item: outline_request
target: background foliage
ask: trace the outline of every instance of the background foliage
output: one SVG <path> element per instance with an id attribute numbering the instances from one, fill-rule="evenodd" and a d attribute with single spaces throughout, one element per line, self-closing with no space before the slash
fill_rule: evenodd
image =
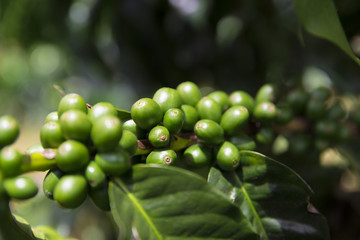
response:
<path id="1" fill-rule="evenodd" d="M 89 0 L 69 1 L 21 0 L 17 1 L 1 0 L 0 6 L 0 114 L 13 114 L 23 122 L 25 136 L 20 137 L 18 145 L 24 148 L 31 142 L 38 142 L 38 137 L 27 137 L 36 134 L 46 114 L 56 109 L 56 105 L 61 96 L 51 85 L 57 84 L 69 92 L 78 92 L 91 104 L 101 101 L 111 101 L 116 107 L 127 109 L 140 97 L 151 96 L 159 86 L 175 87 L 182 81 L 190 80 L 201 86 L 204 95 L 214 89 L 221 89 L 229 93 L 235 90 L 244 90 L 254 94 L 261 85 L 267 82 L 275 83 L 283 92 L 302 84 L 306 87 L 309 83 L 320 82 L 333 86 L 338 94 L 346 94 L 351 99 L 358 99 L 360 69 L 356 63 L 332 43 L 309 34 L 300 27 L 294 4 L 299 1 L 279 0 L 268 1 L 260 0 L 225 1 L 205 0 L 137 0 L 105 1 Z M 277 156 L 270 147 L 263 146 L 261 152 L 280 160 L 294 169 L 308 182 L 315 192 L 312 203 L 327 217 L 333 239 L 358 239 L 360 235 L 358 224 L 360 209 L 359 155 L 355 153 L 359 142 L 356 138 L 351 143 L 338 149 L 330 149 L 321 155 L 311 151 L 303 155 L 284 154 Z M 106 217 L 110 223 L 98 222 L 100 212 L 87 203 L 73 214 L 63 210 L 39 196 L 28 203 L 15 203 L 14 210 L 35 225 L 51 222 L 62 234 L 87 239 L 112 239 L 117 234 L 111 224 L 111 217 Z M 360 2 L 355 0 L 334 1 L 347 38 L 356 54 L 360 55 Z M 40 183 L 43 176 L 36 176 Z"/>

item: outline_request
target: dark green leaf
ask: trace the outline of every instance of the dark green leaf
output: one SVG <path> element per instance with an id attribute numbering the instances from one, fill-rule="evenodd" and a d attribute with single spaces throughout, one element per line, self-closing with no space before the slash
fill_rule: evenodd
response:
<path id="1" fill-rule="evenodd" d="M 322 38 L 326 39 L 335 44 L 340 48 L 347 54 L 355 61 L 360 65 L 360 60 L 354 55 L 353 51 L 350 46 L 344 32 L 337 14 L 335 6 L 332 0 L 295 0 L 296 11 L 299 19 L 305 30 L 314 35 Z"/>
<path id="2" fill-rule="evenodd" d="M 188 171 L 178 168 L 159 165 L 134 165 L 131 173 L 123 182 L 120 178 L 113 179 L 109 187 L 109 193 L 112 213 L 120 229 L 120 239 L 132 239 L 132 234 L 137 239 L 145 239 L 149 240 L 156 239 L 229 239 L 259 239 L 253 232 L 248 221 L 237 207 L 220 191 L 213 186 L 207 183 L 204 179 L 197 175 Z"/>
<path id="3" fill-rule="evenodd" d="M 116 109 L 118 114 L 118 117 L 123 121 L 125 121 L 131 119 L 131 113 L 129 111 L 118 109 Z"/>
<path id="4" fill-rule="evenodd" d="M 329 239 L 329 236 L 327 224 L 323 216 L 318 213 L 313 205 L 309 201 L 309 197 L 312 193 L 310 187 L 293 171 L 284 165 L 265 156 L 251 151 L 240 151 L 240 157 L 241 165 L 236 172 L 221 172 L 214 167 L 210 171 L 208 181 L 217 187 L 227 195 L 239 208 L 246 216 L 262 239 L 269 239 L 273 240 L 280 239 L 305 239 L 309 240 L 316 239 L 322 240 Z"/>

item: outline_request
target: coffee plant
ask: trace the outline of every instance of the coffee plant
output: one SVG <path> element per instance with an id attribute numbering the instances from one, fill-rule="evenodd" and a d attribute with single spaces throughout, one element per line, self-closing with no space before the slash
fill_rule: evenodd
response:
<path id="1" fill-rule="evenodd" d="M 60 101 L 57 110 L 48 114 L 40 131 L 40 143 L 32 146 L 23 154 L 10 146 L 19 134 L 19 125 L 12 116 L 0 117 L 0 141 L 2 150 L 0 154 L 1 212 L 1 234 L 3 239 L 63 239 L 50 227 L 33 228 L 24 220 L 12 214 L 8 206 L 8 200 L 24 200 L 34 197 L 39 190 L 32 179 L 22 174 L 33 171 L 47 171 L 42 188 L 44 195 L 62 208 L 72 209 L 77 208 L 89 197 L 97 208 L 103 211 L 110 211 L 119 229 L 119 239 L 329 239 L 327 222 L 311 203 L 312 188 L 295 172 L 284 164 L 255 151 L 275 144 L 274 139 L 280 134 L 290 142 L 289 147 L 281 149 L 281 153 L 289 152 L 300 156 L 313 147 L 319 152 L 330 145 L 334 146 L 351 138 L 350 129 L 360 122 L 358 111 L 349 111 L 330 88 L 320 87 L 309 92 L 301 88 L 293 89 L 281 97 L 278 89 L 272 84 L 264 84 L 254 97 L 244 91 L 238 90 L 229 94 L 219 90 L 203 95 L 196 84 L 188 81 L 178 85 L 176 89 L 165 87 L 158 89 L 151 98 L 141 98 L 133 104 L 130 111 L 117 109 L 110 102 L 100 102 L 90 106 L 80 95 L 73 93 L 64 95 Z"/>

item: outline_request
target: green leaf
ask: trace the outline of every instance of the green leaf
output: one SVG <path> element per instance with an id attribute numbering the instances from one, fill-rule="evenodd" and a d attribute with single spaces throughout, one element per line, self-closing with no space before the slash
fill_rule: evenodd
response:
<path id="1" fill-rule="evenodd" d="M 320 240 L 329 239 L 329 234 L 326 221 L 309 201 L 309 197 L 312 193 L 310 187 L 293 171 L 284 165 L 261 154 L 249 151 L 240 151 L 241 166 L 236 171 L 228 172 L 221 172 L 215 168 L 211 169 L 209 174 L 208 181 L 226 194 L 239 208 L 246 216 L 262 239 L 269 239 L 273 240 L 282 239 L 295 239 Z"/>
<path id="2" fill-rule="evenodd" d="M 237 207 L 220 191 L 215 187 L 207 183 L 204 179 L 197 175 L 188 171 L 179 168 L 160 165 L 147 165 L 139 164 L 134 166 L 131 174 L 123 179 L 117 178 L 113 179 L 109 186 L 109 191 L 111 210 L 114 218 L 120 229 L 120 239 L 133 239 L 132 236 L 136 239 L 158 240 L 169 239 L 189 239 L 194 240 L 199 239 L 219 239 L 223 240 L 244 239 L 258 239 L 251 228 L 249 222 Z"/>
<path id="3" fill-rule="evenodd" d="M 118 109 L 116 109 L 118 114 L 118 117 L 123 121 L 125 121 L 131 119 L 131 113 L 129 111 Z"/>
<path id="4" fill-rule="evenodd" d="M 337 14 L 335 6 L 332 0 L 294 0 L 297 14 L 298 17 L 305 30 L 314 35 L 318 37 L 326 39 L 336 45 L 340 48 L 355 61 L 360 65 L 360 61 L 355 55 L 349 44 Z"/>

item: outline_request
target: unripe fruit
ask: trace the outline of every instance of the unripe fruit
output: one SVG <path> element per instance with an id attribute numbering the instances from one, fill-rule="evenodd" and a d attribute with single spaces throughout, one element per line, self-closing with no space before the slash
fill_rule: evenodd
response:
<path id="1" fill-rule="evenodd" d="M 163 126 L 157 126 L 150 130 L 150 132 L 148 138 L 152 146 L 156 147 L 157 148 L 164 147 L 168 145 L 170 141 L 170 134 L 167 128 Z"/>
<path id="2" fill-rule="evenodd" d="M 138 146 L 138 140 L 135 134 L 130 131 L 124 130 L 122 134 L 121 138 L 119 142 L 119 146 L 123 149 L 127 151 L 131 156 L 135 154 L 137 150 Z"/>
<path id="3" fill-rule="evenodd" d="M 195 83 L 188 81 L 186 82 L 184 82 L 178 85 L 176 89 L 183 103 L 188 105 L 195 106 L 197 102 L 201 99 L 201 93 L 198 87 Z"/>
<path id="4" fill-rule="evenodd" d="M 44 149 L 41 144 L 42 143 L 36 143 L 30 146 L 25 150 L 25 154 L 29 154 L 28 155 L 35 153 L 41 153 L 45 150 Z"/>
<path id="5" fill-rule="evenodd" d="M 224 140 L 224 131 L 222 127 L 217 123 L 215 121 L 204 119 L 205 120 L 200 120 L 195 124 L 194 131 L 196 135 L 199 139 L 200 140 L 206 144 L 212 145 L 216 145 L 221 144 Z"/>
<path id="6" fill-rule="evenodd" d="M 310 94 L 311 98 L 314 99 L 321 101 L 325 101 L 331 96 L 331 92 L 329 88 L 322 86 L 323 87 L 319 87 L 313 90 L 312 91 Z"/>
<path id="7" fill-rule="evenodd" d="M 247 108 L 250 113 L 252 113 L 254 109 L 255 105 L 255 102 L 252 96 L 251 96 L 247 93 L 243 91 L 236 91 L 232 93 L 231 93 L 230 97 L 229 95 L 230 106 L 243 106 Z"/>
<path id="8" fill-rule="evenodd" d="M 155 150 L 153 151 L 147 156 L 146 161 L 147 164 L 155 164 L 172 165 L 176 162 L 177 158 L 177 154 L 173 150 L 169 149 L 163 149 L 161 150 Z"/>
<path id="9" fill-rule="evenodd" d="M 336 141 L 341 142 L 348 140 L 350 137 L 350 131 L 348 127 L 346 125 L 338 124 L 336 130 L 335 136 L 334 137 Z"/>
<path id="10" fill-rule="evenodd" d="M 208 165 L 210 165 L 212 158 L 212 150 L 207 147 L 203 145 L 197 144 L 196 144 L 189 147 L 184 151 L 183 155 L 183 159 L 187 165 L 193 168 L 197 168 L 202 167 Z"/>
<path id="11" fill-rule="evenodd" d="M 81 111 L 77 110 L 70 110 L 63 113 L 60 119 L 60 122 L 61 130 L 66 140 L 67 139 L 71 139 L 83 142 L 87 142 L 89 140 L 91 128 L 91 123 L 87 116 L 87 114 Z"/>
<path id="12" fill-rule="evenodd" d="M 254 112 L 253 114 L 256 119 L 264 123 L 268 123 L 275 119 L 277 113 L 277 109 L 275 105 L 273 103 L 269 102 L 261 102 L 261 103 L 255 106 Z"/>
<path id="13" fill-rule="evenodd" d="M 255 102 L 256 100 L 256 104 L 258 104 L 264 102 L 275 102 L 277 98 L 277 91 L 276 87 L 272 84 L 265 84 L 259 89 L 256 95 Z"/>
<path id="14" fill-rule="evenodd" d="M 146 130 L 141 128 L 137 125 L 133 119 L 131 119 L 126 121 L 125 121 L 122 126 L 122 128 L 124 131 L 126 130 L 130 131 L 135 134 L 138 139 L 142 139 L 146 137 Z"/>
<path id="15" fill-rule="evenodd" d="M 222 111 L 220 105 L 210 97 L 202 97 L 204 98 L 200 99 L 196 106 L 200 119 L 207 119 L 212 120 L 216 122 L 220 122 L 222 114 Z"/>
<path id="16" fill-rule="evenodd" d="M 89 161 L 89 154 L 88 150 L 85 145 L 79 142 L 72 140 L 67 140 L 60 145 L 56 154 L 56 161 L 57 165 L 62 171 L 66 172 L 70 172 L 79 170 L 83 169 L 88 163 Z"/>
<path id="17" fill-rule="evenodd" d="M 57 111 L 53 111 L 55 112 L 50 112 L 45 118 L 45 123 L 53 121 L 55 121 L 55 122 L 59 120 Z"/>
<path id="18" fill-rule="evenodd" d="M 303 154 L 307 152 L 311 145 L 311 138 L 308 136 L 304 134 L 300 134 L 295 136 L 290 139 L 290 146 L 289 148 L 291 153 L 296 156 Z"/>
<path id="19" fill-rule="evenodd" d="M 328 118 L 334 120 L 339 120 L 343 119 L 346 115 L 346 112 L 344 108 L 340 102 L 338 101 L 337 101 L 331 105 L 328 110 L 327 115 Z"/>
<path id="20" fill-rule="evenodd" d="M 306 109 L 306 116 L 310 119 L 314 121 L 321 119 L 325 114 L 326 112 L 326 106 L 324 102 L 324 101 L 314 99 L 310 99 L 307 104 Z"/>
<path id="21" fill-rule="evenodd" d="M 199 119 L 198 113 L 195 107 L 188 105 L 182 105 L 181 108 L 184 114 L 184 119 L 183 130 L 186 131 L 193 131 L 194 127 L 194 126 Z"/>
<path id="22" fill-rule="evenodd" d="M 158 124 L 162 120 L 163 114 L 161 109 L 158 103 L 157 103 L 153 100 L 149 98 L 143 98 L 134 103 L 131 109 L 131 116 L 134 121 L 140 128 L 147 129 L 147 130 Z"/>
<path id="23" fill-rule="evenodd" d="M 237 148 L 239 150 L 248 150 L 252 151 L 256 149 L 256 144 L 254 140 L 249 136 L 245 134 L 241 134 L 234 136 L 230 138 L 230 142 L 234 144 Z"/>
<path id="24" fill-rule="evenodd" d="M 117 112 L 115 108 L 111 103 L 107 102 L 100 102 L 96 104 L 88 111 L 88 116 L 91 122 L 93 123 L 97 120 L 104 116 L 108 115 L 117 116 Z"/>
<path id="25" fill-rule="evenodd" d="M 54 190 L 54 198 L 60 206 L 71 209 L 79 207 L 85 200 L 87 196 L 87 182 L 85 178 L 81 175 L 64 175 L 59 181 L 56 186 Z"/>
<path id="26" fill-rule="evenodd" d="M 54 199 L 53 194 L 54 194 L 54 190 L 61 177 L 65 174 L 64 173 L 58 169 L 54 169 L 56 170 L 49 170 L 49 171 L 46 175 L 43 181 L 43 191 L 45 196 L 50 199 Z"/>
<path id="27" fill-rule="evenodd" d="M 315 131 L 316 135 L 322 138 L 333 139 L 335 138 L 336 134 L 337 125 L 335 121 L 327 119 L 319 121 L 318 121 L 315 126 Z"/>
<path id="28" fill-rule="evenodd" d="M 61 127 L 58 121 L 51 121 L 47 122 L 41 127 L 40 132 L 40 139 L 41 143 L 44 148 L 57 148 L 65 139 L 61 130 Z"/>
<path id="29" fill-rule="evenodd" d="M 17 138 L 20 132 L 18 123 L 14 117 L 6 115 L 1 117 L 0 118 L 0 148 L 4 147 L 4 146 L 12 144 Z"/>
<path id="30" fill-rule="evenodd" d="M 305 91 L 302 89 L 295 89 L 289 93 L 286 99 L 286 101 L 293 111 L 297 113 L 302 113 L 305 109 L 309 98 L 309 94 Z"/>
<path id="31" fill-rule="evenodd" d="M 183 126 L 184 122 L 184 114 L 182 110 L 177 108 L 171 108 L 165 112 L 163 119 L 163 125 L 168 129 L 171 134 L 176 134 L 180 132 Z"/>
<path id="32" fill-rule="evenodd" d="M 83 98 L 79 95 L 75 93 L 71 93 L 64 96 L 60 101 L 58 107 L 58 111 L 57 111 L 59 119 L 61 117 L 63 113 L 69 110 L 74 110 L 76 109 L 85 113 L 87 113 L 87 107 L 86 103 Z"/>
<path id="33" fill-rule="evenodd" d="M 294 115 L 292 109 L 287 106 L 282 106 L 277 108 L 277 112 L 275 120 L 276 123 L 281 124 L 286 124 L 290 122 L 293 119 Z"/>
<path id="34" fill-rule="evenodd" d="M 220 106 L 222 111 L 225 111 L 230 106 L 230 102 L 229 97 L 224 91 L 215 91 L 209 94 L 208 93 L 208 98 L 209 97 L 216 101 Z"/>
<path id="35" fill-rule="evenodd" d="M 6 179 L 3 181 L 3 185 L 6 192 L 10 197 L 14 199 L 23 200 L 28 199 L 33 197 L 37 194 L 38 190 L 37 186 L 31 178 L 24 176 L 20 176 L 18 177 Z"/>
<path id="36" fill-rule="evenodd" d="M 122 130 L 121 123 L 118 117 L 110 115 L 106 115 L 96 120 L 95 121 L 91 130 L 91 137 L 93 141 L 94 145 L 98 150 L 103 152 L 107 151 L 111 151 L 118 146 L 118 142 L 120 141 L 122 133 Z"/>
<path id="37" fill-rule="evenodd" d="M 23 162 L 23 156 L 14 148 L 8 147 L 3 149 L 2 148 L 0 155 L 0 168 L 4 175 L 8 177 L 12 177 L 20 174 L 21 170 L 21 166 Z"/>
<path id="38" fill-rule="evenodd" d="M 110 204 L 108 192 L 108 184 L 104 184 L 98 189 L 93 189 L 91 188 L 88 192 L 89 195 L 91 199 L 95 206 L 104 211 L 110 211 Z"/>
<path id="39" fill-rule="evenodd" d="M 235 145 L 230 142 L 226 141 L 220 146 L 220 147 L 217 153 L 216 160 L 216 162 L 221 169 L 227 171 L 231 171 L 235 169 L 239 166 L 240 160 L 239 152 Z"/>
<path id="40" fill-rule="evenodd" d="M 129 153 L 122 149 L 118 149 L 114 152 L 102 153 L 97 153 L 95 156 L 95 160 L 96 162 L 106 174 L 113 176 L 118 176 L 122 175 L 127 172 L 130 168 L 131 166 L 131 162 Z"/>
<path id="41" fill-rule="evenodd" d="M 256 135 L 256 140 L 260 143 L 266 144 L 271 143 L 274 139 L 274 133 L 272 128 L 268 127 L 261 127 Z"/>
<path id="42" fill-rule="evenodd" d="M 105 184 L 106 180 L 106 176 L 105 174 L 98 164 L 94 161 L 90 161 L 85 170 L 85 174 L 84 174 L 87 181 L 91 188 L 96 189 L 100 188 Z"/>
<path id="43" fill-rule="evenodd" d="M 234 106 L 226 110 L 221 119 L 220 125 L 224 130 L 225 134 L 229 135 L 230 136 L 238 134 L 241 129 L 246 125 L 249 119 L 249 113 L 246 107 L 240 106 Z"/>
<path id="44" fill-rule="evenodd" d="M 178 92 L 174 89 L 166 87 L 164 87 L 159 89 L 154 93 L 153 100 L 158 103 L 161 109 L 163 114 L 169 109 L 172 108 L 180 108 L 181 104 L 182 106 L 182 101 Z"/>

